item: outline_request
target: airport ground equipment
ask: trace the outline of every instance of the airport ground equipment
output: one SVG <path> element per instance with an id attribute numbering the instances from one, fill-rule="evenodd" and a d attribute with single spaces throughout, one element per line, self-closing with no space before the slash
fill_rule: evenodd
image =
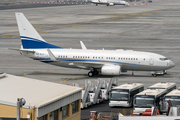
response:
<path id="1" fill-rule="evenodd" d="M 180 107 L 180 90 L 176 89 L 172 91 L 164 96 L 162 104 L 162 110 L 163 112 L 167 112 L 169 107 L 168 108 L 169 103 L 166 102 L 171 101 L 171 107 Z"/>
<path id="2" fill-rule="evenodd" d="M 152 114 L 152 109 L 146 109 L 142 114 L 141 116 L 151 116 Z"/>
<path id="3" fill-rule="evenodd" d="M 81 109 L 86 108 L 87 108 L 87 107 L 92 105 L 92 102 L 90 102 L 89 98 L 90 100 L 89 93 L 89 92 L 91 88 L 91 81 L 87 80 L 85 82 L 85 90 L 82 90 L 81 104 Z"/>
<path id="4" fill-rule="evenodd" d="M 169 100 L 168 102 L 167 100 L 168 106 L 168 108 L 166 116 L 180 116 L 180 106 L 176 107 L 173 107 L 172 102 L 171 104 L 171 100 Z"/>
<path id="5" fill-rule="evenodd" d="M 133 101 L 134 108 L 134 112 L 136 112 L 142 114 L 146 109 L 150 109 L 150 108 L 158 106 L 156 107 L 160 108 L 162 101 L 163 98 L 166 93 L 167 95 L 167 90 L 165 89 L 147 89 L 143 91 L 134 96 L 134 103 Z"/>
<path id="6" fill-rule="evenodd" d="M 166 89 L 167 92 L 165 93 L 167 94 L 173 90 L 176 89 L 176 83 L 164 82 L 161 82 L 157 83 L 148 87 L 147 89 Z M 163 101 L 165 100 L 163 100 L 164 96 L 163 95 L 160 99 L 162 100 L 160 100 L 161 102 L 159 108 L 160 112 L 162 113 L 167 111 L 166 107 L 167 103 L 168 102 L 164 103 Z"/>
<path id="7" fill-rule="evenodd" d="M 112 83 L 112 87 L 110 88 L 117 86 L 118 85 L 117 82 L 117 78 L 111 78 L 113 79 Z"/>
<path id="8" fill-rule="evenodd" d="M 104 80 L 101 88 L 102 93 L 102 97 L 104 100 L 108 100 L 109 98 L 109 91 L 111 90 L 113 82 L 117 79 L 111 78 L 110 77 L 109 83 L 106 83 Z"/>
<path id="9" fill-rule="evenodd" d="M 98 120 L 98 112 L 96 111 L 90 111 L 90 115 L 89 120 Z"/>
<path id="10" fill-rule="evenodd" d="M 162 75 L 167 74 L 167 71 L 165 70 L 161 71 L 152 71 L 151 74 L 153 77 L 157 77 L 158 75 Z"/>
<path id="11" fill-rule="evenodd" d="M 98 79 L 97 82 L 97 84 L 96 89 L 94 93 L 89 93 L 90 97 L 90 101 L 94 103 L 92 104 L 98 104 L 103 101 L 102 96 L 101 88 L 103 80 L 102 79 Z"/>
<path id="12" fill-rule="evenodd" d="M 102 99 L 107 100 L 108 100 L 108 94 L 106 94 L 107 90 L 109 84 L 104 81 L 106 80 L 103 80 L 101 88 L 101 95 Z"/>
<path id="13" fill-rule="evenodd" d="M 110 92 L 109 93 L 109 106 L 112 107 L 117 106 L 128 107 L 132 106 L 133 103 L 133 99 L 134 95 L 135 95 L 140 92 L 144 90 L 144 85 L 139 83 L 128 83 L 112 88 Z"/>
<path id="14" fill-rule="evenodd" d="M 164 82 L 161 82 L 157 83 L 148 87 L 147 89 L 166 89 L 168 94 L 170 92 L 175 89 L 176 89 L 176 83 Z"/>

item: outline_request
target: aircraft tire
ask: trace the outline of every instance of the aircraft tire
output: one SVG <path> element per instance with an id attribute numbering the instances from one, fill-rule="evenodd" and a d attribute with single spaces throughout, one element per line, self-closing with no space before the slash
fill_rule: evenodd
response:
<path id="1" fill-rule="evenodd" d="M 88 74 L 89 77 L 93 77 L 94 75 L 94 73 L 90 71 Z"/>

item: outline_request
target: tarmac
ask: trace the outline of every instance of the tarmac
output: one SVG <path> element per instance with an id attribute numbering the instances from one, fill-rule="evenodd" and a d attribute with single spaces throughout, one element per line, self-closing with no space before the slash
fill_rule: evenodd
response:
<path id="1" fill-rule="evenodd" d="M 179 56 L 180 52 L 180 3 L 175 0 L 158 0 L 148 5 L 145 4 L 141 5 L 130 5 L 129 7 L 121 6 L 113 6 L 97 5 L 99 6 L 91 5 L 82 5 L 60 6 L 38 7 L 7 9 L 1 10 L 0 15 L 1 19 L 0 20 L 0 72 L 5 72 L 9 74 L 42 80 L 52 82 L 63 84 L 67 84 L 78 83 L 82 88 L 84 85 L 84 81 L 89 79 L 95 82 L 99 78 L 108 80 L 113 77 L 118 78 L 118 84 L 129 83 L 143 83 L 146 89 L 149 86 L 158 82 L 175 82 L 179 88 L 180 86 L 180 60 Z M 15 16 L 15 12 L 22 12 L 29 20 L 44 39 L 48 42 L 64 48 L 77 48 L 81 49 L 79 41 L 83 41 L 88 49 L 102 49 L 102 48 L 110 50 L 115 49 L 121 49 L 152 52 L 160 54 L 165 56 L 176 64 L 174 68 L 167 70 L 167 74 L 163 76 L 152 77 L 150 72 L 138 71 L 134 71 L 134 75 L 132 75 L 132 70 L 119 76 L 105 76 L 99 75 L 91 78 L 86 74 L 90 71 L 85 70 L 73 69 L 53 66 L 35 61 L 20 55 L 17 51 L 8 50 L 7 48 L 20 48 L 21 44 Z M 107 102 L 87 109 L 82 111 L 82 119 L 89 117 L 89 110 L 104 110 L 104 113 L 113 109 L 115 110 L 123 108 L 109 108 Z"/>

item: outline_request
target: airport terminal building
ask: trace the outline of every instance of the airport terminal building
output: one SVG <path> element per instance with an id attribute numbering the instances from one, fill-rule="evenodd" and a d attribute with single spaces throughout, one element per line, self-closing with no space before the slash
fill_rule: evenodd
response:
<path id="1" fill-rule="evenodd" d="M 76 120 L 80 120 L 81 118 L 81 111 L 80 107 L 81 99 L 81 93 L 82 89 L 78 87 L 71 86 L 55 83 L 38 80 L 10 75 L 9 74 L 4 77 L 0 78 L 0 95 L 1 93 L 0 100 L 0 117 L 2 120 L 8 118 L 16 120 L 17 112 L 17 98 L 23 98 L 26 100 L 26 104 L 21 108 L 21 114 L 20 118 L 23 120 Z"/>

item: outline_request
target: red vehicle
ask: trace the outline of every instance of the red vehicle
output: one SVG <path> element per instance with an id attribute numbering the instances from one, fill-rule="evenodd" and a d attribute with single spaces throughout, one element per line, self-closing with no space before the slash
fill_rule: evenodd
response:
<path id="1" fill-rule="evenodd" d="M 98 112 L 96 111 L 90 111 L 90 115 L 89 120 L 99 120 L 97 118 Z"/>

